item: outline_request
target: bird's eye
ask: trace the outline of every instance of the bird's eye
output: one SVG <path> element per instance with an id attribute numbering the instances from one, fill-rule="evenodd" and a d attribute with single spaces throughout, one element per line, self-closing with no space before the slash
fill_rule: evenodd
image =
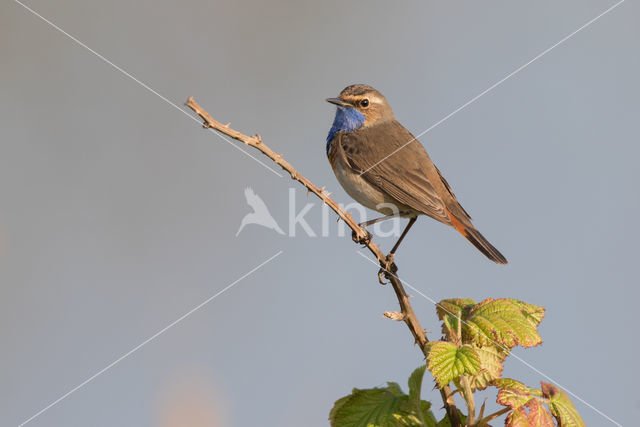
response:
<path id="1" fill-rule="evenodd" d="M 369 105 L 369 100 L 365 98 L 360 101 L 360 106 L 364 108 L 368 107 Z"/>

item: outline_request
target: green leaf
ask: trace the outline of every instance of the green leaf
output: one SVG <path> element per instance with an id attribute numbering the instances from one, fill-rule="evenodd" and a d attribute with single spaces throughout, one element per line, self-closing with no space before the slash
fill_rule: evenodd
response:
<path id="1" fill-rule="evenodd" d="M 406 395 L 402 390 L 399 384 L 395 382 L 387 382 L 388 388 L 389 391 L 397 396 L 401 397 Z"/>
<path id="2" fill-rule="evenodd" d="M 422 400 L 421 401 L 421 406 L 420 410 L 422 414 L 422 422 L 425 427 L 435 427 L 437 423 L 435 416 L 430 409 L 432 403 Z"/>
<path id="3" fill-rule="evenodd" d="M 549 399 L 549 407 L 559 426 L 564 427 L 583 427 L 586 425 L 578 413 L 575 407 L 566 393 L 552 384 L 549 383 L 541 382 L 541 387 L 543 396 Z"/>
<path id="4" fill-rule="evenodd" d="M 395 386 L 391 384 L 386 388 L 358 389 L 354 388 L 351 395 L 342 398 L 337 401 L 331 411 L 329 417 L 332 426 L 340 427 L 355 426 L 401 426 L 403 425 L 394 414 L 404 415 L 399 410 L 402 405 L 403 401 L 408 399 L 408 396 L 398 396 L 397 391 Z"/>
<path id="5" fill-rule="evenodd" d="M 409 391 L 409 395 L 412 401 L 420 401 L 422 383 L 424 374 L 426 369 L 426 365 L 422 365 L 414 370 L 410 376 L 408 381 Z"/>
<path id="6" fill-rule="evenodd" d="M 517 409 L 521 407 L 526 405 L 530 401 L 535 398 L 527 391 L 528 387 L 523 385 L 525 389 L 515 388 L 501 388 L 498 393 L 496 401 L 500 404 L 504 406 L 508 406 L 513 409 Z"/>
<path id="7" fill-rule="evenodd" d="M 387 387 L 383 388 L 359 389 L 354 388 L 351 394 L 336 401 L 329 415 L 331 426 L 344 427 L 360 426 L 365 427 L 393 427 L 420 426 L 435 427 L 435 418 L 430 409 L 431 403 L 419 399 L 419 391 L 414 390 L 414 396 L 418 396 L 416 401 L 403 392 L 397 383 L 389 382 Z M 418 368 L 410 378 L 410 383 L 415 387 L 419 376 L 416 372 L 422 368 Z M 422 387 L 419 381 L 418 387 Z"/>
<path id="8" fill-rule="evenodd" d="M 490 384 L 498 388 L 514 388 L 524 390 L 528 389 L 528 386 L 516 380 L 509 378 L 500 378 L 495 380 Z"/>
<path id="9" fill-rule="evenodd" d="M 517 409 L 529 403 L 532 399 L 536 399 L 542 395 L 541 391 L 531 388 L 520 382 L 509 378 L 503 378 L 492 381 L 492 385 L 499 388 L 496 401 L 503 406 L 508 406 L 513 409 Z"/>
<path id="10" fill-rule="evenodd" d="M 436 309 L 439 319 L 442 320 L 445 316 L 450 315 L 457 317 L 459 313 L 471 308 L 471 306 L 475 305 L 475 301 L 471 299 L 466 299 L 454 298 L 452 299 L 446 299 L 441 301 L 436 305 Z"/>
<path id="11" fill-rule="evenodd" d="M 409 391 L 409 398 L 423 425 L 430 426 L 435 426 L 436 420 L 434 414 L 430 411 L 431 403 L 420 399 L 424 374 L 426 369 L 426 365 L 422 365 L 414 370 L 408 379 Z"/>
<path id="12" fill-rule="evenodd" d="M 539 313 L 531 305 L 507 299 L 493 299 L 489 298 L 473 306 L 469 311 L 468 315 L 463 318 L 463 342 L 471 341 L 480 346 L 492 345 L 496 344 L 510 348 L 519 345 L 526 347 L 538 346 L 542 341 L 537 331 L 535 320 L 539 317 Z"/>
<path id="13" fill-rule="evenodd" d="M 515 299 L 507 299 L 516 305 L 521 311 L 527 320 L 529 320 L 533 326 L 537 327 L 541 322 L 543 318 L 546 310 L 542 307 L 537 306 Z"/>
<path id="14" fill-rule="evenodd" d="M 478 347 L 474 345 L 474 348 L 480 359 L 481 368 L 479 372 L 473 380 L 472 387 L 475 389 L 483 390 L 488 387 L 493 380 L 500 378 L 504 367 L 503 363 L 509 352 L 496 346 L 490 346 Z"/>
<path id="15" fill-rule="evenodd" d="M 436 427 L 451 427 L 451 424 L 447 414 L 445 417 L 437 423 Z M 461 421 L 462 425 L 465 425 L 466 421 L 466 417 L 460 410 L 456 408 L 456 410 L 458 413 L 459 418 Z"/>
<path id="16" fill-rule="evenodd" d="M 459 335 L 458 326 L 458 319 L 461 315 L 463 319 L 466 314 L 475 303 L 472 299 L 445 299 L 436 305 L 436 311 L 439 318 L 443 323 L 442 328 L 442 332 L 445 337 L 450 340 Z"/>
<path id="17" fill-rule="evenodd" d="M 534 396 L 541 397 L 543 396 L 542 391 L 537 389 L 531 388 L 520 382 L 516 380 L 508 378 L 499 378 L 491 382 L 491 385 L 501 389 L 506 388 L 514 389 L 528 393 Z"/>
<path id="18" fill-rule="evenodd" d="M 440 387 L 445 386 L 454 379 L 464 374 L 473 375 L 477 374 L 480 368 L 480 360 L 474 348 L 469 345 L 463 345 L 459 347 L 449 342 L 439 341 L 428 343 L 426 347 L 427 351 L 427 366 Z"/>
<path id="19" fill-rule="evenodd" d="M 356 392 L 360 392 L 360 390 L 354 388 L 351 395 L 345 396 L 337 400 L 331 410 L 329 415 L 329 419 L 332 425 L 334 425 L 334 421 L 338 414 L 346 404 L 348 404 Z"/>

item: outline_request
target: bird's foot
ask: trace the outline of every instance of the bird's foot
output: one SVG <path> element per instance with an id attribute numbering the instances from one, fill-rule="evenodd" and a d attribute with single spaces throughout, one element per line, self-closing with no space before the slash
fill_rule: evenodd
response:
<path id="1" fill-rule="evenodd" d="M 378 275 L 379 283 L 383 285 L 387 284 L 384 278 L 388 278 L 390 275 L 394 277 L 398 270 L 398 269 L 394 261 L 394 254 L 390 252 L 386 257 L 384 266 L 379 269 Z"/>
<path id="2" fill-rule="evenodd" d="M 394 260 L 395 256 L 394 253 L 389 253 L 386 257 L 386 261 L 388 266 L 392 266 L 396 269 L 391 272 L 395 272 L 397 271 L 397 267 L 395 267 Z M 388 269 L 391 270 L 391 268 Z"/>
<path id="3" fill-rule="evenodd" d="M 354 230 L 352 233 L 352 237 L 353 241 L 359 244 L 365 245 L 369 244 L 372 238 L 372 234 L 365 229 L 361 227 L 361 231 L 362 229 L 366 233 L 364 237 L 360 237 Z"/>

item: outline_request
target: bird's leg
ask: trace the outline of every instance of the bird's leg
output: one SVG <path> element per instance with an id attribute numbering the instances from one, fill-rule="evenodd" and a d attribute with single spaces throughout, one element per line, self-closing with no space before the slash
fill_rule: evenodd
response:
<path id="1" fill-rule="evenodd" d="M 357 233 L 354 231 L 352 231 L 352 237 L 353 241 L 359 244 L 366 245 L 370 242 L 373 236 L 372 235 L 369 231 L 363 228 L 361 229 L 366 233 L 364 238 L 363 236 L 363 238 L 358 237 Z"/>
<path id="2" fill-rule="evenodd" d="M 388 215 L 371 220 L 360 223 L 358 225 L 362 227 L 366 227 L 377 223 L 383 221 L 394 218 L 400 216 L 406 215 L 410 212 L 406 212 L 405 211 L 401 212 L 397 212 L 393 214 Z"/>
<path id="3" fill-rule="evenodd" d="M 400 216 L 406 215 L 410 212 L 399 212 L 392 214 L 357 224 L 362 228 L 375 224 L 382 221 L 394 218 Z M 362 244 L 366 244 L 370 241 L 372 237 L 371 233 L 366 230 L 363 230 L 367 233 L 365 238 L 359 238 L 355 232 L 352 232 L 352 239 L 357 243 Z"/>
<path id="4" fill-rule="evenodd" d="M 379 269 L 378 273 L 379 283 L 383 285 L 387 284 L 384 279 L 390 276 L 395 276 L 395 273 L 397 273 L 398 269 L 394 262 L 394 255 L 390 253 L 386 258 L 384 266 Z"/>
<path id="5" fill-rule="evenodd" d="M 398 240 L 393 247 L 390 252 L 386 257 L 386 263 L 385 267 L 381 268 L 378 273 L 379 281 L 382 285 L 386 284 L 383 278 L 390 274 L 394 276 L 398 269 L 394 262 L 394 255 L 400 244 L 410 229 L 417 219 L 415 216 L 410 218 L 409 222 L 402 233 Z"/>
<path id="6" fill-rule="evenodd" d="M 391 258 L 390 260 L 391 264 L 393 261 L 393 257 L 396 251 L 407 234 L 410 229 L 413 225 L 417 219 L 417 216 L 413 216 L 415 217 L 411 217 L 407 225 L 398 240 L 393 247 L 387 257 L 388 259 Z"/>

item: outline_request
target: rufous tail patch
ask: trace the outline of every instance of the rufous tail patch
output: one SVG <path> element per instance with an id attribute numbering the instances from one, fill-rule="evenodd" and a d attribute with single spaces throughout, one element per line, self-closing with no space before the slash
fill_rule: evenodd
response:
<path id="1" fill-rule="evenodd" d="M 449 217 L 455 229 L 459 232 L 464 236 L 467 238 L 468 234 L 464 225 L 457 219 L 455 217 L 449 210 L 445 208 L 445 211 Z"/>

